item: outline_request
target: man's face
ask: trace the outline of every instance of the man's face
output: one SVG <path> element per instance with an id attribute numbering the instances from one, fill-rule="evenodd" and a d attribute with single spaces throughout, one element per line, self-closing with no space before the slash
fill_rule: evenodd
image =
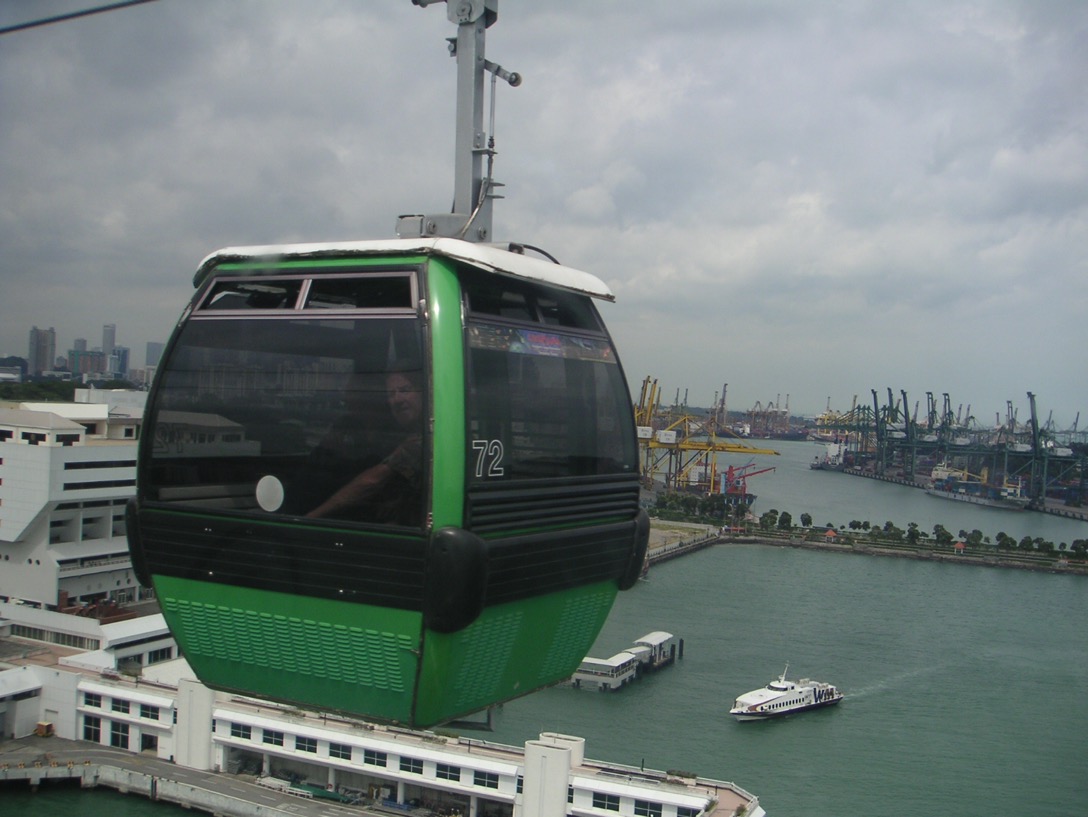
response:
<path id="1" fill-rule="evenodd" d="M 389 375 L 386 382 L 387 398 L 390 409 L 397 423 L 404 428 L 409 429 L 416 427 L 422 415 L 422 394 L 418 386 L 406 375 L 402 373 L 394 373 Z"/>

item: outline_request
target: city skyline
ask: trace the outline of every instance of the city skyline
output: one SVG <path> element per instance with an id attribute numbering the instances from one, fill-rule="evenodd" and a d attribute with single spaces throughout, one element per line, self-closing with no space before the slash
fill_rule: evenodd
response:
<path id="1" fill-rule="evenodd" d="M 28 341 L 22 350 L 0 349 L 0 358 L 20 358 L 26 361 L 28 366 L 28 376 L 34 376 L 36 370 L 55 371 L 57 362 L 64 360 L 69 369 L 74 371 L 72 364 L 73 353 L 90 355 L 101 354 L 108 360 L 111 355 L 118 354 L 124 358 L 118 371 L 123 372 L 155 365 L 167 340 L 138 342 L 134 345 L 117 342 L 117 324 L 103 324 L 100 333 L 101 342 L 92 346 L 85 335 L 74 336 L 68 343 L 59 339 L 63 337 L 55 325 L 45 328 L 35 325 L 27 329 Z M 53 351 L 47 355 L 49 366 L 37 367 L 36 362 L 35 346 L 36 333 L 45 336 L 53 336 L 46 346 Z M 142 358 L 134 358 L 132 352 L 141 349 Z M 138 366 L 136 360 L 143 360 Z M 42 348 L 47 344 L 38 344 Z"/>
<path id="2" fill-rule="evenodd" d="M 1026 423 L 1029 416 L 1029 403 L 1026 394 L 1018 396 L 1010 396 L 1007 403 L 983 408 L 972 403 L 969 395 L 952 395 L 952 410 L 966 422 L 972 416 L 979 427 L 1001 426 L 1007 422 L 1007 405 L 1011 402 L 1019 423 Z M 662 404 L 668 406 L 679 396 L 680 403 L 695 408 L 712 409 L 716 403 L 709 398 L 702 402 L 692 395 L 702 394 L 704 384 L 669 384 L 659 380 Z M 152 365 L 156 365 L 168 338 L 161 341 L 146 341 L 134 347 L 118 344 L 118 348 L 143 349 L 144 361 L 142 365 L 136 365 L 129 361 L 128 370 L 145 370 Z M 779 393 L 775 401 L 761 402 L 755 405 L 738 405 L 728 402 L 727 408 L 731 416 L 736 418 L 758 409 L 769 410 L 773 407 L 782 410 L 788 408 L 789 393 Z M 873 386 L 857 395 L 857 406 L 872 406 L 871 389 L 876 389 L 881 405 L 885 403 L 888 386 Z M 926 392 L 907 395 L 911 403 L 907 412 L 924 420 Z M 1040 401 L 1038 405 L 1041 423 L 1054 418 L 1055 407 L 1046 402 L 1045 395 L 1036 395 Z M 790 416 L 812 419 L 822 412 L 795 410 L 790 408 Z M 1054 421 L 1054 430 L 1061 432 L 1069 431 L 1073 424 Z M 64 354 L 58 352 L 55 357 L 65 357 L 83 338 L 77 336 Z M 824 407 L 840 413 L 850 411 L 851 405 Z M 632 400 L 638 400 L 638 383 L 631 382 Z M 893 402 L 899 402 L 902 391 L 892 386 Z M 26 354 L 10 354 L 0 350 L 0 358 L 12 356 L 27 359 Z M 1085 428 L 1079 424 L 1079 409 L 1072 422 L 1078 422 L 1077 429 Z M 103 331 L 112 326 L 116 332 L 116 324 L 104 324 Z M 720 388 L 714 392 L 715 399 L 720 397 Z M 147 362 L 152 356 L 155 360 L 154 364 Z"/>

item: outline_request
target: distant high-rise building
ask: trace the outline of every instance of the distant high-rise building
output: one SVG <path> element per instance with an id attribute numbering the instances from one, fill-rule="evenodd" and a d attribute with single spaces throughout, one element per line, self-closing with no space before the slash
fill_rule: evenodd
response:
<path id="1" fill-rule="evenodd" d="M 76 338 L 73 343 L 73 350 L 79 352 L 83 352 L 87 351 L 87 340 L 83 338 Z"/>
<path id="2" fill-rule="evenodd" d="M 102 344 L 102 350 L 107 359 L 112 355 L 115 347 L 116 335 L 116 325 L 112 324 L 103 325 Z"/>
<path id="3" fill-rule="evenodd" d="M 115 346 L 113 352 L 109 357 L 108 362 L 108 371 L 111 376 L 122 379 L 126 377 L 128 373 L 130 364 L 130 351 L 128 347 L 124 346 Z"/>
<path id="4" fill-rule="evenodd" d="M 69 361 L 69 369 L 74 376 L 105 373 L 108 360 L 101 350 L 83 351 L 72 350 Z"/>
<path id="5" fill-rule="evenodd" d="M 146 345 L 145 362 L 145 366 L 150 367 L 157 367 L 164 349 L 164 344 L 160 342 L 148 342 Z"/>
<path id="6" fill-rule="evenodd" d="M 38 329 L 35 325 L 29 332 L 28 367 L 30 376 L 40 376 L 43 371 L 51 370 L 54 365 L 56 340 L 55 329 L 51 327 L 47 330 Z"/>

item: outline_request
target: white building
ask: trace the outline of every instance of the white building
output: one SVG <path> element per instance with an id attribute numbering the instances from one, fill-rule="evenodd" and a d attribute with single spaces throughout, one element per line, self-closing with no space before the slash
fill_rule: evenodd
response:
<path id="1" fill-rule="evenodd" d="M 134 408 L 111 410 L 107 403 L 22 403 L 0 404 L 0 598 L 53 608 L 58 606 L 121 603 L 138 599 L 141 591 L 132 570 L 125 533 L 124 509 L 135 490 L 137 443 L 142 409 Z"/>
<path id="2" fill-rule="evenodd" d="M 472 817 L 670 817 L 763 817 L 757 798 L 732 783 L 586 760 L 584 739 L 547 732 L 519 748 L 468 738 L 398 729 L 214 691 L 200 685 L 183 659 L 165 660 L 164 645 L 171 643 L 160 615 L 98 627 L 99 648 L 87 653 L 59 648 L 57 633 L 70 631 L 73 616 L 0 603 L 0 647 L 7 649 L 8 664 L 0 652 L 0 738 L 30 735 L 44 722 L 60 738 L 89 741 L 170 761 L 191 769 L 251 775 L 270 785 L 400 808 L 416 805 Z M 54 664 L 18 664 L 9 657 L 21 650 L 25 655 L 48 648 L 58 655 Z M 14 634 L 36 629 L 38 638 Z"/>

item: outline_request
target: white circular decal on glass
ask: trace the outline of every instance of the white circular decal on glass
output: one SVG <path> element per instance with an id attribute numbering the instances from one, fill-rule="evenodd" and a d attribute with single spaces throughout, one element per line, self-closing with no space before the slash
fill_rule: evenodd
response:
<path id="1" fill-rule="evenodd" d="M 256 486 L 256 500 L 261 509 L 268 512 L 277 511 L 282 506 L 285 496 L 283 484 L 277 477 L 270 475 L 265 475 L 258 482 Z"/>

